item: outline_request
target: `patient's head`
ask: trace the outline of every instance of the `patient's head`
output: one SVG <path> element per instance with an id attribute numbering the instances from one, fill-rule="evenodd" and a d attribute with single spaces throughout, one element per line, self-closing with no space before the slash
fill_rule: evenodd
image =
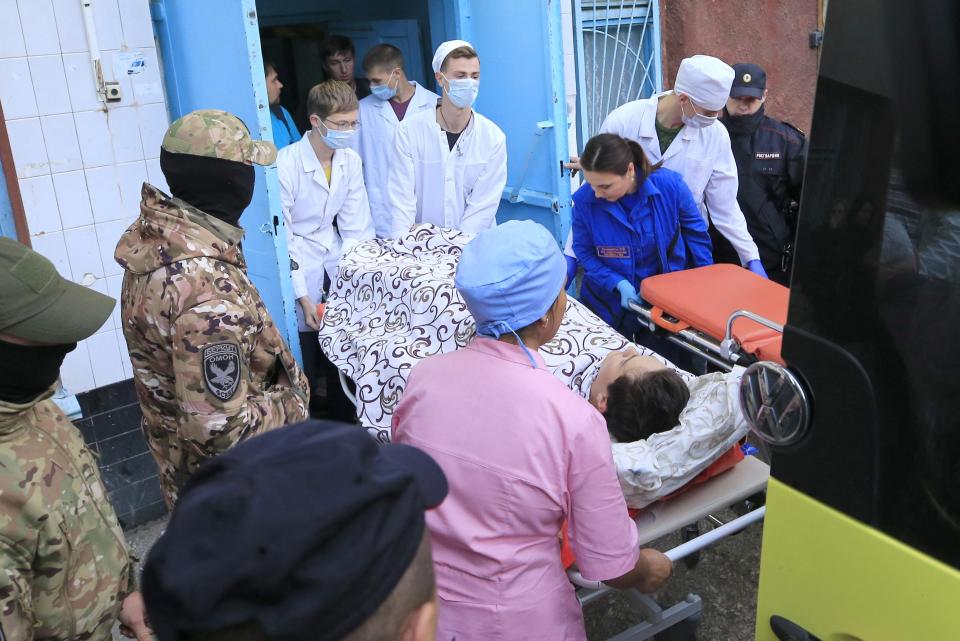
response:
<path id="1" fill-rule="evenodd" d="M 619 442 L 632 442 L 647 438 L 653 434 L 670 430 L 679 423 L 679 417 L 689 399 L 689 389 L 683 379 L 674 371 L 655 358 L 641 355 L 635 350 L 629 349 L 624 351 L 611 353 L 605 359 L 591 388 L 589 400 L 604 416 L 609 433 Z"/>

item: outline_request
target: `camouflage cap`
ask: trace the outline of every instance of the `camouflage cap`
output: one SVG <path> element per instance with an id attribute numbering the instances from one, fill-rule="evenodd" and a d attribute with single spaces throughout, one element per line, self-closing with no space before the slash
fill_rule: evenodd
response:
<path id="1" fill-rule="evenodd" d="M 246 125 L 236 116 L 221 110 L 199 110 L 190 113 L 175 121 L 168 129 L 162 143 L 162 148 L 171 153 L 179 153 L 268 166 L 276 161 L 277 149 L 271 142 L 253 140 Z"/>
<path id="2" fill-rule="evenodd" d="M 0 238 L 0 333 L 9 334 L 27 340 L 48 344 L 65 344 L 77 342 L 94 334 L 110 316 L 116 301 L 112 298 L 63 278 L 48 259 L 10 238 Z"/>

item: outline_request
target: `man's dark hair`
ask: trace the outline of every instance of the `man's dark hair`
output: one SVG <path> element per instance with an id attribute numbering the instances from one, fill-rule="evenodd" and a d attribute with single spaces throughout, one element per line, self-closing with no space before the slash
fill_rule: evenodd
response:
<path id="1" fill-rule="evenodd" d="M 653 434 L 673 429 L 679 422 L 679 418 L 690 397 L 689 389 L 683 379 L 672 369 L 662 369 L 636 376 L 627 374 L 619 377 L 609 385 L 607 393 L 607 406 L 604 415 L 609 433 L 619 442 L 627 443 L 645 439 Z"/>
<path id="2" fill-rule="evenodd" d="M 270 59 L 264 59 L 263 65 L 264 67 L 264 77 L 269 76 L 271 72 L 278 72 L 278 69 L 274 61 Z"/>
<path id="3" fill-rule="evenodd" d="M 402 53 L 399 48 L 389 44 L 381 44 L 375 46 L 369 50 L 363 61 L 363 70 L 367 73 L 374 69 L 392 70 L 396 68 L 404 69 L 404 61 Z"/>
<path id="4" fill-rule="evenodd" d="M 354 45 L 350 39 L 341 35 L 330 35 L 320 44 L 320 54 L 321 60 L 325 62 L 327 58 L 342 52 L 348 52 L 355 57 L 355 49 Z"/>
<path id="5" fill-rule="evenodd" d="M 436 589 L 435 576 L 433 570 L 430 539 L 428 531 L 424 527 L 424 533 L 414 558 L 389 596 L 367 620 L 341 640 L 344 641 L 394 641 L 399 635 L 400 629 L 407 617 L 418 608 L 433 599 Z M 274 641 L 255 620 L 214 631 L 197 632 L 188 634 L 186 638 L 190 641 Z"/>

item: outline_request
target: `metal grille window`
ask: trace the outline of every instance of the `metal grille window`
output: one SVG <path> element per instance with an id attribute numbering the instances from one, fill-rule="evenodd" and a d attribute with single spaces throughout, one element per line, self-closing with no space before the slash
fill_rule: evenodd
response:
<path id="1" fill-rule="evenodd" d="M 582 144 L 598 131 L 607 114 L 617 107 L 627 102 L 650 96 L 662 90 L 659 15 L 659 0 L 573 0 L 576 25 L 578 62 L 577 67 L 579 102 L 578 115 Z"/>

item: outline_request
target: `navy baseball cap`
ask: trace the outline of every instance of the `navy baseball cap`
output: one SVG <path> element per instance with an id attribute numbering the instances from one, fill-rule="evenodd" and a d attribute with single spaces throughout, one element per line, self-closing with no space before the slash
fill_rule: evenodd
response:
<path id="1" fill-rule="evenodd" d="M 425 529 L 424 511 L 440 504 L 447 492 L 447 482 L 439 466 L 429 455 L 414 447 L 397 444 L 378 445 L 361 427 L 330 422 L 310 421 L 275 430 L 241 443 L 204 464 L 186 484 L 165 531 L 149 553 L 142 575 L 142 590 L 153 632 L 160 641 L 179 641 L 189 634 L 255 623 L 271 639 L 320 641 L 341 639 L 369 618 L 391 593 L 415 557 Z"/>
<path id="2" fill-rule="evenodd" d="M 748 96 L 759 98 L 763 98 L 764 91 L 766 88 L 766 72 L 758 65 L 750 63 L 740 63 L 733 66 L 735 74 L 734 80 L 731 87 L 730 94 L 731 98 L 737 98 Z"/>

